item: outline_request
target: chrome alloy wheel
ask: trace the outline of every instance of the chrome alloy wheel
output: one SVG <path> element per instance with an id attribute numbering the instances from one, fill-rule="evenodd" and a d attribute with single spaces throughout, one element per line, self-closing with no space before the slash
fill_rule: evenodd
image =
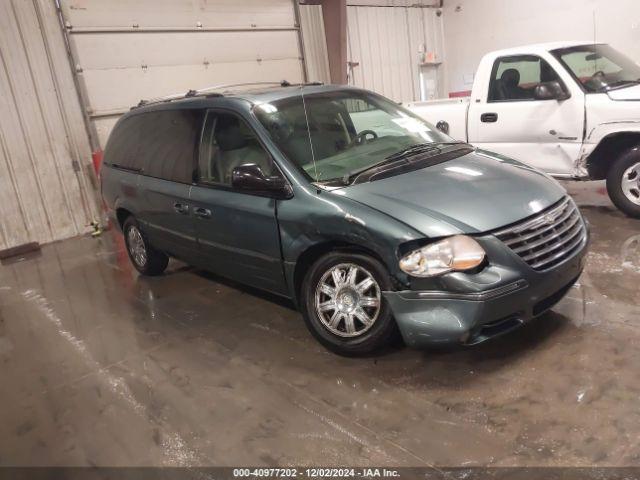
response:
<path id="1" fill-rule="evenodd" d="M 145 245 L 144 240 L 141 233 L 137 227 L 131 226 L 128 231 L 127 236 L 128 242 L 128 246 L 131 256 L 135 262 L 139 267 L 144 267 L 147 261 L 147 253 Z"/>
<path id="2" fill-rule="evenodd" d="M 640 205 L 640 163 L 637 163 L 626 169 L 622 177 L 621 184 L 622 191 L 627 199 L 636 205 Z"/>
<path id="3" fill-rule="evenodd" d="M 324 326 L 333 334 L 343 337 L 355 337 L 361 335 L 370 329 L 374 324 L 379 315 L 381 306 L 381 293 L 379 285 L 369 271 L 353 263 L 344 263 L 334 266 L 324 273 L 317 285 L 315 296 L 315 307 L 319 318 Z"/>

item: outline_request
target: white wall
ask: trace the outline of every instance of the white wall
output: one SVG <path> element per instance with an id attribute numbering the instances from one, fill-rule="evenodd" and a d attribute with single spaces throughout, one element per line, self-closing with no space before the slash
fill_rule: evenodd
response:
<path id="1" fill-rule="evenodd" d="M 636 61 L 640 63 L 640 0 L 445 0 L 443 12 L 446 59 L 444 64 L 446 80 L 445 97 L 447 92 L 470 90 L 475 70 L 483 54 L 493 50 L 534 43 L 563 40 L 594 40 L 594 18 L 596 41 L 609 43 Z"/>

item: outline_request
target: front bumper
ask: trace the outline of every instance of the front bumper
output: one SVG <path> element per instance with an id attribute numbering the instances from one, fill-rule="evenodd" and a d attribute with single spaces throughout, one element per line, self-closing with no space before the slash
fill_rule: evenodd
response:
<path id="1" fill-rule="evenodd" d="M 486 250 L 496 252 L 499 263 L 489 265 L 477 274 L 456 273 L 448 274 L 443 288 L 436 290 L 412 290 L 383 292 L 384 296 L 390 306 L 406 344 L 417 348 L 447 344 L 460 344 L 473 345 L 512 331 L 547 311 L 560 300 L 577 280 L 582 272 L 589 239 L 588 235 L 583 245 L 574 255 L 552 269 L 544 272 L 535 271 L 494 237 L 485 238 L 482 242 Z"/>

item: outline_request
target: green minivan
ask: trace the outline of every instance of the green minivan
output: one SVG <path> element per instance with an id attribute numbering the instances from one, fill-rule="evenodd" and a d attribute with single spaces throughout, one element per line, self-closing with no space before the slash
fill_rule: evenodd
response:
<path id="1" fill-rule="evenodd" d="M 589 230 L 574 202 L 556 181 L 525 164 L 455 141 L 398 104 L 370 91 L 344 86 L 283 84 L 249 89 L 209 89 L 140 104 L 118 120 L 108 141 L 101 175 L 102 197 L 116 224 L 122 229 L 130 259 L 140 274 L 160 275 L 172 257 L 229 278 L 294 300 L 312 334 L 326 347 L 344 356 L 369 353 L 387 344 L 399 331 L 406 344 L 417 347 L 450 344 L 473 345 L 514 330 L 550 309 L 574 284 L 583 270 Z"/>

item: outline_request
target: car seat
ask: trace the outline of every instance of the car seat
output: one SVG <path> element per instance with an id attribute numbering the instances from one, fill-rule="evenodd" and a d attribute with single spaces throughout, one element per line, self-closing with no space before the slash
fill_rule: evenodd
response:
<path id="1" fill-rule="evenodd" d="M 519 87 L 520 79 L 520 74 L 518 70 L 511 67 L 503 72 L 500 78 L 500 95 L 502 100 L 518 99 L 523 98 L 521 88 Z"/>
<path id="2" fill-rule="evenodd" d="M 244 130 L 236 119 L 232 119 L 235 120 L 224 125 L 219 124 L 215 134 L 215 138 L 218 148 L 212 159 L 211 171 L 214 181 L 230 185 L 231 183 L 233 169 L 239 166 L 247 164 L 255 164 L 260 167 L 265 176 L 271 176 L 273 167 L 271 159 L 264 149 L 259 145 L 251 133 L 243 131 Z"/>

